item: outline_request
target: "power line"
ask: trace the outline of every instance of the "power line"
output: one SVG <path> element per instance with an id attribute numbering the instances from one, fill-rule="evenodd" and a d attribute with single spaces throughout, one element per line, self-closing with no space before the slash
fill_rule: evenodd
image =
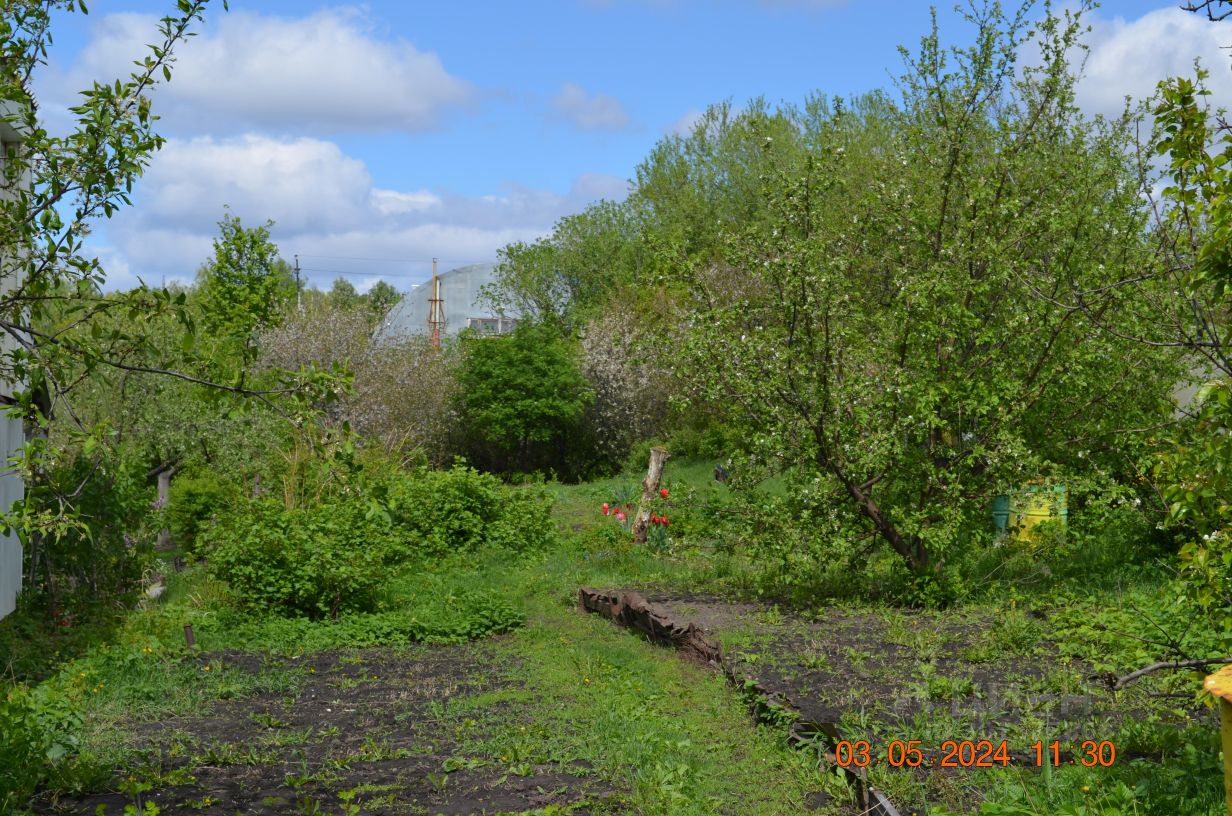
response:
<path id="1" fill-rule="evenodd" d="M 443 264 L 469 264 L 490 263 L 491 259 L 484 260 L 446 259 L 439 259 L 379 258 L 351 256 L 316 255 L 300 253 L 300 257 L 332 260 L 341 260 L 386 263 L 415 263 L 430 264 L 435 260 Z"/>
<path id="2" fill-rule="evenodd" d="M 382 277 L 421 278 L 422 275 L 414 273 L 374 272 L 359 272 L 344 270 L 314 268 L 312 267 L 301 267 L 301 271 L 328 274 L 342 275 L 360 277 Z"/>

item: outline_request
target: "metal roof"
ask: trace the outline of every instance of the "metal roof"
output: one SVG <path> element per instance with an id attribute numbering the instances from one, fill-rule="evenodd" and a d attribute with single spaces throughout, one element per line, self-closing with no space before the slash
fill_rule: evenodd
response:
<path id="1" fill-rule="evenodd" d="M 493 263 L 457 267 L 438 275 L 445 322 L 443 335 L 452 336 L 467 328 L 471 320 L 502 317 L 485 304 L 481 303 L 481 289 L 495 281 L 497 265 Z M 411 289 L 390 312 L 382 329 L 382 334 L 388 337 L 412 335 L 425 335 L 429 333 L 429 317 L 432 286 L 430 279 Z M 504 318 L 518 318 L 517 313 L 505 312 Z"/>

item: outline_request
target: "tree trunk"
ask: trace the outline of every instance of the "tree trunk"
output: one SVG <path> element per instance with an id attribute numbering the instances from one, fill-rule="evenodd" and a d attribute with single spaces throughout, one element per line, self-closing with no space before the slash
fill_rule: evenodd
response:
<path id="1" fill-rule="evenodd" d="M 910 541 L 905 539 L 871 496 L 871 486 L 876 480 L 861 484 L 857 484 L 843 471 L 819 455 L 819 464 L 838 478 L 863 515 L 871 521 L 875 530 L 906 562 L 913 574 L 918 575 L 925 574 L 929 567 L 929 554 L 923 542 L 916 538 Z"/>
<path id="2" fill-rule="evenodd" d="M 634 545 L 640 545 L 645 543 L 649 527 L 651 513 L 649 507 L 659 490 L 664 465 L 669 456 L 668 451 L 662 447 L 656 447 L 651 450 L 648 472 L 642 483 L 643 488 L 638 510 L 633 525 Z"/>
<path id="3" fill-rule="evenodd" d="M 169 500 L 169 492 L 171 481 L 175 468 L 170 467 L 160 471 L 157 475 L 157 500 L 160 508 L 165 508 Z M 169 528 L 161 528 L 157 534 L 156 551 L 163 552 L 173 549 Z"/>

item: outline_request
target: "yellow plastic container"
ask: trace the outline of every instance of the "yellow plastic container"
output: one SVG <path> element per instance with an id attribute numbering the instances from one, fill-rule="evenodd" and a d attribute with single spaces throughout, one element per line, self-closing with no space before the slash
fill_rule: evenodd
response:
<path id="1" fill-rule="evenodd" d="M 1040 482 L 1034 482 L 1023 486 L 1011 499 L 1009 509 L 1009 525 L 1013 530 L 1013 539 L 1019 542 L 1031 545 L 1043 544 L 1044 539 L 1037 527 L 1042 523 L 1059 521 L 1062 528 L 1067 525 L 1068 515 L 1066 488 L 1064 484 L 1047 484 Z"/>
<path id="2" fill-rule="evenodd" d="M 1043 543 L 1043 537 L 1036 528 L 1042 523 L 1059 521 L 1063 529 L 1068 522 L 1067 494 L 1065 484 L 1052 485 L 1039 481 L 1028 483 L 1012 494 L 995 496 L 992 505 L 992 514 L 995 530 L 1000 537 L 1010 533 L 1012 540 L 1022 543 L 1033 544 Z"/>

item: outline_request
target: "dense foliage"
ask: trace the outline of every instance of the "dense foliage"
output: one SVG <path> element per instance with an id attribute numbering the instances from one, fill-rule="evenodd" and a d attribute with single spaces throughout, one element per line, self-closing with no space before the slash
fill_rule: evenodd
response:
<path id="1" fill-rule="evenodd" d="M 1205 105 L 1202 78 L 1164 82 L 1154 113 L 1166 184 L 1155 202 L 1155 179 L 1136 153 L 1133 116 L 1089 119 L 1075 106 L 1073 66 L 1088 5 L 1032 24 L 991 2 L 970 4 L 971 46 L 947 50 L 935 29 L 910 53 L 896 94 L 711 107 L 689 133 L 662 138 L 638 169 L 630 196 L 566 218 L 543 240 L 506 247 L 490 299 L 522 315 L 513 334 L 431 342 L 388 335 L 383 316 L 400 295 L 385 283 L 363 293 L 341 278 L 326 292 L 300 288 L 269 233 L 227 214 L 194 286 L 103 294 L 101 269 L 81 252 L 84 221 L 117 208 L 161 141 L 151 130 L 149 92 L 206 3 L 183 0 L 131 81 L 86 92 L 73 133 L 60 139 L 41 130 L 28 88 L 54 13 L 79 2 L 17 2 L 0 17 L 0 100 L 16 101 L 31 155 L 5 162 L 5 186 L 19 192 L 0 203 L 0 257 L 18 257 L 29 286 L 0 294 L 0 330 L 8 335 L 0 370 L 30 384 L 17 405 L 40 435 L 26 448 L 27 498 L 9 518 L 25 535 L 28 587 L 20 613 L 0 627 L 0 645 L 43 637 L 65 653 L 6 655 L 8 676 L 41 680 L 71 653 L 87 655 L 35 688 L 5 678 L 0 697 L 0 810 L 21 805 L 76 753 L 95 674 L 126 678 L 134 700 L 226 683 L 178 639 L 189 621 L 209 648 L 281 652 L 464 641 L 517 629 L 528 616 L 508 591 L 512 572 L 558 610 L 580 579 L 698 583 L 709 589 L 767 595 L 812 607 L 835 598 L 917 604 L 995 601 L 1002 618 L 988 632 L 997 649 L 1030 656 L 1048 625 L 1062 665 L 1023 680 L 1047 699 L 1065 699 L 1100 671 L 1114 687 L 1127 663 L 1210 655 L 1232 643 L 1232 519 L 1228 292 L 1232 273 L 1232 133 Z M 1177 811 L 1196 788 L 1186 776 L 1212 773 L 1214 751 L 1168 719 L 1192 717 L 1164 703 L 1159 722 L 1126 724 L 1136 756 L 1091 806 Z M 1025 537 L 994 534 L 992 501 L 1039 484 L 1065 487 L 1070 515 Z M 507 481 L 576 481 L 645 465 L 650 445 L 664 442 L 692 478 L 644 498 L 632 483 L 511 488 Z M 937 651 L 920 650 L 919 693 L 961 696 L 972 679 L 941 677 Z M 137 633 L 113 650 L 86 627 L 118 618 L 140 598 Z M 983 807 L 986 813 L 1036 813 L 1030 781 L 1016 780 Z M 1077 812 L 1077 775 L 1045 790 L 1048 808 Z M 640 501 L 653 520 L 647 549 L 630 545 L 629 518 Z M 1147 611 L 1104 608 L 1127 585 Z M 577 689 L 615 670 L 578 661 Z M 1184 678 L 1162 681 L 1160 699 L 1186 695 Z M 165 525 L 174 551 L 155 553 L 155 534 Z M 538 622 L 526 643 L 555 643 Z M 1194 384 L 1198 393 L 1176 405 L 1177 387 Z M 154 485 L 173 473 L 165 502 Z M 92 786 L 111 784 L 108 763 Z"/>
<path id="2" fill-rule="evenodd" d="M 212 573 L 232 586 L 244 605 L 260 610 L 317 617 L 335 617 L 344 610 L 371 608 L 393 545 L 390 527 L 366 517 L 365 508 L 354 503 L 326 503 L 315 507 L 286 509 L 275 501 L 253 501 L 238 512 L 226 515 L 205 534 L 203 546 Z"/>
<path id="3" fill-rule="evenodd" d="M 0 767 L 0 811 L 14 812 L 24 807 L 38 785 L 44 782 L 54 765 L 69 755 L 77 746 L 77 730 L 81 719 L 75 708 L 73 696 L 56 684 L 47 684 L 31 689 L 20 686 L 6 689 L 0 697 L 0 744 L 6 761 Z"/>
<path id="4" fill-rule="evenodd" d="M 202 470 L 196 473 L 186 473 L 175 478 L 171 485 L 165 510 L 166 523 L 171 539 L 179 550 L 190 554 L 197 551 L 198 536 L 240 497 L 240 492 L 233 482 L 225 481 L 212 471 Z"/>
<path id="5" fill-rule="evenodd" d="M 203 326 L 213 338 L 236 344 L 245 360 L 254 356 L 257 331 L 280 323 L 287 304 L 294 295 L 296 285 L 289 265 L 279 257 L 277 247 L 270 242 L 269 231 L 272 221 L 261 227 L 245 228 L 238 217 L 227 215 L 219 222 L 220 236 L 214 243 L 214 257 L 199 271 Z"/>
<path id="6" fill-rule="evenodd" d="M 1166 215 L 1157 226 L 1167 263 L 1167 282 L 1185 295 L 1184 305 L 1153 324 L 1152 341 L 1165 340 L 1186 349 L 1202 383 L 1187 410 L 1186 420 L 1170 434 L 1170 446 L 1157 464 L 1173 518 L 1185 525 L 1189 538 L 1180 551 L 1193 595 L 1207 608 L 1222 615 L 1232 608 L 1232 389 L 1232 243 L 1232 169 L 1232 132 L 1226 122 L 1216 120 L 1206 101 L 1205 72 L 1195 79 L 1175 78 L 1161 84 L 1157 116 L 1157 151 L 1168 159 L 1171 184 L 1163 188 Z"/>
<path id="7" fill-rule="evenodd" d="M 641 357 L 668 371 L 680 415 L 729 424 L 744 456 L 737 470 L 747 485 L 780 473 L 789 478 L 794 534 L 751 534 L 746 543 L 795 550 L 788 560 L 802 577 L 837 558 L 855 569 L 870 540 L 888 546 L 919 579 L 946 584 L 944 563 L 992 541 L 991 500 L 1032 480 L 1102 484 L 1083 496 L 1113 496 L 1115 486 L 1137 479 L 1151 440 L 1131 431 L 1168 421 L 1173 386 L 1186 378 L 1184 359 L 1172 348 L 1135 343 L 1142 312 L 1115 285 L 1154 263 L 1131 118 L 1089 120 L 1075 106 L 1070 55 L 1083 28 L 1078 15 L 1048 16 L 1034 27 L 988 3 L 969 11 L 975 45 L 947 50 L 934 30 L 907 59 L 900 100 L 879 92 L 847 102 L 816 96 L 797 109 L 755 102 L 738 115 L 725 105 L 711 110 L 689 135 L 664 139 L 641 166 L 633 195 L 618 218 L 607 206 L 563 223 L 551 239 L 506 255 L 502 283 L 511 303 L 532 304 L 554 321 L 596 325 L 597 303 L 641 302 Z M 1040 50 L 1039 64 L 1022 65 L 1015 49 L 1029 37 Z M 598 262 L 607 264 L 598 282 L 579 282 Z M 1154 492 L 1138 483 L 1142 498 L 1157 508 Z"/>
<path id="8" fill-rule="evenodd" d="M 510 335 L 498 337 L 469 336 L 463 339 L 462 358 L 457 374 L 458 433 L 471 461 L 491 471 L 510 473 L 553 470 L 562 478 L 575 478 L 586 471 L 585 448 L 578 440 L 583 418 L 594 394 L 578 369 L 571 344 L 549 324 L 522 324 Z"/>
<path id="9" fill-rule="evenodd" d="M 410 478 L 397 478 L 385 485 L 383 507 L 400 538 L 407 555 L 443 556 L 495 547 L 514 552 L 544 551 L 555 535 L 550 515 L 551 503 L 542 495 L 530 489 L 512 490 L 504 487 L 497 478 L 464 466 L 456 466 L 448 470 L 421 470 Z"/>
<path id="10" fill-rule="evenodd" d="M 230 585 L 242 607 L 288 615 L 337 618 L 342 612 L 374 610 L 380 588 L 398 566 L 493 549 L 514 553 L 541 552 L 555 539 L 547 501 L 531 491 L 507 488 L 496 478 L 459 465 L 448 471 L 395 472 L 368 480 L 361 472 L 349 483 L 334 486 L 330 494 L 302 506 L 290 506 L 267 497 L 216 507 L 220 517 L 198 534 L 200 552 L 206 557 L 211 574 Z"/>

